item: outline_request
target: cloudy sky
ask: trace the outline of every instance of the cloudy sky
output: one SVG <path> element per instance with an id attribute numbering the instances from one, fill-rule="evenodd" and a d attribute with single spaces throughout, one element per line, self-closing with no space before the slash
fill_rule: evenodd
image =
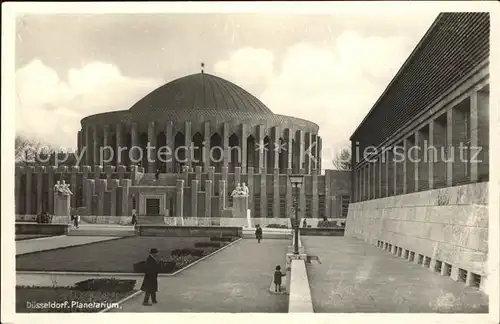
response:
<path id="1" fill-rule="evenodd" d="M 63 147 L 72 148 L 76 147 L 76 133 L 80 128 L 80 120 L 87 115 L 114 110 L 128 109 L 139 99 L 160 85 L 185 75 L 199 72 L 201 62 L 205 62 L 206 72 L 222 77 L 241 86 L 264 102 L 273 112 L 307 119 L 319 124 L 323 143 L 323 167 L 331 167 L 328 161 L 340 148 L 348 145 L 349 136 L 370 109 L 437 16 L 437 11 L 410 15 L 298 15 L 258 14 L 179 14 L 25 15 L 17 18 L 16 35 L 16 132 L 21 134 Z"/>

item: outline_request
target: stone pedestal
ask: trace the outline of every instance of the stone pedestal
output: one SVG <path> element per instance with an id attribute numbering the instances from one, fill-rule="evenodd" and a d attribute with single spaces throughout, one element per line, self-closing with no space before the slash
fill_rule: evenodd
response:
<path id="1" fill-rule="evenodd" d="M 54 195 L 54 216 L 66 216 L 68 219 L 68 223 L 70 223 L 71 203 L 70 205 L 71 200 L 71 196 L 69 195 Z"/>
<path id="2" fill-rule="evenodd" d="M 248 203 L 248 197 L 246 196 L 237 196 L 233 197 L 233 208 L 232 206 L 233 213 L 233 217 L 236 218 L 245 218 L 247 217 Z"/>

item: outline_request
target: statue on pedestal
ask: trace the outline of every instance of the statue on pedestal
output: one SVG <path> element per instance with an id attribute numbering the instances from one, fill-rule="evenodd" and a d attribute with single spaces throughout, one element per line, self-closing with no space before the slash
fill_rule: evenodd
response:
<path id="1" fill-rule="evenodd" d="M 72 195 L 72 193 L 70 189 L 69 188 L 69 184 L 67 184 L 66 185 L 65 180 L 63 180 L 62 183 L 59 180 L 54 186 L 54 194 L 57 195 Z"/>
<path id="2" fill-rule="evenodd" d="M 232 197 L 248 197 L 248 189 L 244 183 L 242 187 L 239 182 L 236 187 L 231 194 Z"/>

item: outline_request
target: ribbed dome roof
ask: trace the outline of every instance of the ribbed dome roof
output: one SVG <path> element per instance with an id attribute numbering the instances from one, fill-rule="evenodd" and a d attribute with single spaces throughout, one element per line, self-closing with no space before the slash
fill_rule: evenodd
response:
<path id="1" fill-rule="evenodd" d="M 131 107 L 130 111 L 136 113 L 144 113 L 148 114 L 165 110 L 214 110 L 238 112 L 249 112 L 273 114 L 271 110 L 264 105 L 261 101 L 240 87 L 224 79 L 205 73 L 199 73 L 180 78 L 170 82 L 158 88 L 147 95 Z"/>

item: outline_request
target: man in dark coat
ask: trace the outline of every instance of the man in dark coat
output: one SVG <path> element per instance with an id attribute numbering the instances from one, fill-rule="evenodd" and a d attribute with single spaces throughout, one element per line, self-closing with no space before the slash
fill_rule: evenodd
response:
<path id="1" fill-rule="evenodd" d="M 158 251 L 156 248 L 152 248 L 148 257 L 146 261 L 145 268 L 145 273 L 143 283 L 140 289 L 146 293 L 144 298 L 143 305 L 148 306 L 152 305 L 148 302 L 151 296 L 152 303 L 157 303 L 156 294 L 158 287 L 158 283 L 157 279 L 160 268 L 160 264 L 156 258 Z"/>
<path id="2" fill-rule="evenodd" d="M 257 223 L 256 227 L 256 231 L 255 232 L 256 238 L 258 241 L 259 244 L 262 239 L 262 228 Z"/>

